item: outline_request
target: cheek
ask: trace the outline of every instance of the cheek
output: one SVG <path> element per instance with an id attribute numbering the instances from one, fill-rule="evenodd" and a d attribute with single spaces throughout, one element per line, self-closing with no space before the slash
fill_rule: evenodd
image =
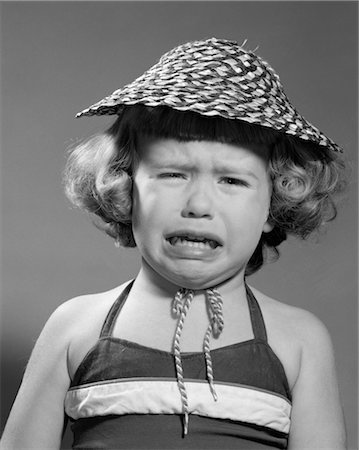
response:
<path id="1" fill-rule="evenodd" d="M 132 203 L 132 228 L 135 240 L 138 247 L 141 248 L 142 244 L 148 240 L 147 235 L 152 228 L 153 228 L 151 223 L 152 219 L 149 213 L 151 210 L 148 197 L 146 199 L 145 190 L 136 184 L 135 183 L 133 188 Z"/>
<path id="2" fill-rule="evenodd" d="M 268 181 L 268 185 L 263 187 L 258 198 L 256 203 L 257 209 L 257 216 L 261 226 L 264 226 L 268 219 L 269 215 L 271 201 L 272 191 L 272 185 Z"/>
<path id="3" fill-rule="evenodd" d="M 139 212 L 140 201 L 138 189 L 135 183 L 134 183 L 132 191 L 132 224 L 133 228 L 136 228 L 139 222 L 138 217 L 139 219 L 140 210 Z"/>
<path id="4" fill-rule="evenodd" d="M 269 209 L 269 202 L 268 195 L 264 197 L 256 198 L 254 197 L 248 198 L 245 202 L 240 204 L 236 207 L 232 204 L 230 209 L 227 209 L 226 214 L 227 220 L 225 221 L 227 224 L 227 229 L 230 234 L 236 238 L 242 234 L 246 234 L 248 240 L 253 241 L 259 239 L 264 230 L 268 215 Z"/>
<path id="5" fill-rule="evenodd" d="M 132 225 L 135 238 L 140 239 L 146 236 L 146 240 L 153 238 L 157 231 L 160 231 L 164 224 L 166 224 L 170 215 L 170 205 L 165 195 L 159 195 L 159 193 L 150 186 L 139 183 L 134 183 L 133 192 L 132 221 Z"/>

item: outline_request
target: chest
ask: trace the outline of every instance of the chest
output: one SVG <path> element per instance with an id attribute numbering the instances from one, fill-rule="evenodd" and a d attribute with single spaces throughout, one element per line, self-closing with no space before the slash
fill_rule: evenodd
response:
<path id="1" fill-rule="evenodd" d="M 252 308 L 252 314 L 246 301 L 239 308 L 223 309 L 224 328 L 219 337 L 210 337 L 210 350 L 214 351 L 242 343 L 250 343 L 257 336 L 264 338 L 268 331 L 268 343 L 274 354 L 283 366 L 290 388 L 294 385 L 299 370 L 300 352 L 296 343 L 291 340 L 289 336 L 284 336 L 275 330 L 276 326 L 270 319 L 266 324 L 258 307 Z M 172 314 L 170 302 L 163 307 L 156 308 L 152 305 L 143 301 L 139 302 L 133 301 L 125 301 L 111 320 L 111 335 L 115 338 L 135 343 L 146 348 L 155 349 L 172 354 L 174 338 L 179 319 Z M 184 320 L 180 338 L 180 349 L 182 353 L 202 353 L 204 337 L 209 325 L 210 315 L 204 301 L 192 302 Z M 71 346 L 69 353 L 69 369 L 72 379 L 81 362 L 92 347 L 96 345 L 101 327 L 109 310 L 105 307 L 93 327 L 90 322 L 82 331 Z"/>
<path id="2" fill-rule="evenodd" d="M 210 325 L 213 316 L 204 299 L 199 298 L 192 302 L 183 318 L 173 313 L 171 302 L 156 308 L 149 304 L 140 304 L 136 300 L 124 304 L 114 324 L 112 336 L 150 347 L 170 352 L 173 348 L 174 335 L 180 333 L 180 346 L 182 352 L 199 352 L 203 350 L 203 343 L 204 337 Z M 211 334 L 210 343 L 211 349 L 218 348 L 249 340 L 254 337 L 251 319 L 247 305 L 243 305 L 232 311 L 224 305 L 222 314 L 224 326 L 222 332 L 218 334 Z"/>

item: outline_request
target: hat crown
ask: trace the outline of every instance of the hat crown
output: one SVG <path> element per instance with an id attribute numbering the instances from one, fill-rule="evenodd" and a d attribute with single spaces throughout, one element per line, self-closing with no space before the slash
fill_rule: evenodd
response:
<path id="1" fill-rule="evenodd" d="M 236 119 L 270 128 L 328 148 L 337 151 L 342 151 L 337 145 L 299 114 L 288 99 L 281 84 L 279 77 L 270 65 L 255 53 L 244 48 L 244 44 L 240 45 L 235 41 L 214 38 L 190 42 L 182 44 L 165 53 L 156 64 L 135 80 L 81 112 L 76 116 L 89 115 L 120 114 L 126 105 L 143 104 L 149 106 L 168 106 L 180 111 L 191 111 L 207 116 L 219 116 L 229 119 Z"/>
<path id="2" fill-rule="evenodd" d="M 275 91 L 284 91 L 278 76 L 268 63 L 253 52 L 247 50 L 235 41 L 213 38 L 205 40 L 190 42 L 181 45 L 164 54 L 156 64 L 139 77 L 136 81 L 146 80 L 157 83 L 159 78 L 161 79 L 161 86 L 168 85 L 178 82 L 181 86 L 181 90 L 199 91 L 204 87 L 203 95 L 207 95 L 212 90 L 215 94 L 219 90 L 224 90 L 228 84 L 239 93 L 248 91 L 252 87 L 271 89 Z"/>

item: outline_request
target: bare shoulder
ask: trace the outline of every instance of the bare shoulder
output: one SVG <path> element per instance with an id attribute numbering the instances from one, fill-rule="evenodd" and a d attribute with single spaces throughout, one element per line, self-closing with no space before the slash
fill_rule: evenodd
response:
<path id="1" fill-rule="evenodd" d="M 91 294 L 86 294 L 75 297 L 68 300 L 59 305 L 57 309 L 53 312 L 54 319 L 61 320 L 66 320 L 69 327 L 73 326 L 76 328 L 80 322 L 95 322 L 99 320 L 98 316 L 102 312 L 107 312 L 107 308 L 111 306 L 126 285 L 127 283 L 121 285 L 107 291 Z"/>
<path id="2" fill-rule="evenodd" d="M 103 293 L 76 297 L 62 304 L 55 310 L 46 323 L 35 345 L 25 372 L 24 378 L 15 401 L 1 441 L 2 448 L 15 449 L 25 448 L 48 449 L 60 448 L 61 437 L 65 421 L 64 410 L 64 399 L 70 383 L 70 379 L 77 365 L 97 339 L 103 321 L 109 309 L 120 293 L 124 285 Z"/>
<path id="3" fill-rule="evenodd" d="M 283 302 L 272 298 L 262 293 L 256 289 L 252 288 L 261 307 L 267 326 L 272 328 L 268 331 L 273 333 L 277 332 L 282 333 L 288 332 L 296 338 L 305 341 L 314 338 L 329 338 L 328 332 L 324 324 L 319 318 L 309 311 Z M 272 325 L 274 325 L 273 330 Z"/>
<path id="4" fill-rule="evenodd" d="M 72 378 L 79 364 L 86 354 L 97 341 L 99 337 L 103 323 L 111 307 L 118 297 L 128 282 L 107 291 L 94 294 L 88 294 L 79 296 L 71 299 L 61 304 L 55 311 L 50 319 L 63 325 L 63 330 L 67 336 L 68 346 L 68 368 L 71 379 Z"/>
<path id="5" fill-rule="evenodd" d="M 289 445 L 290 449 L 318 448 L 333 449 L 345 449 L 345 429 L 338 386 L 333 348 L 330 336 L 326 327 L 315 315 L 308 311 L 282 303 L 266 296 L 255 289 L 254 291 L 262 310 L 268 334 L 268 342 L 282 363 L 288 379 L 292 395 L 291 428 Z"/>
<path id="6" fill-rule="evenodd" d="M 332 357 L 332 345 L 329 333 L 322 321 L 311 312 L 298 307 L 292 306 L 272 298 L 253 288 L 253 291 L 260 305 L 266 326 L 269 343 L 281 361 L 286 371 L 290 387 L 293 388 L 300 372 L 303 362 L 303 355 L 310 353 L 316 353 L 319 359 Z"/>

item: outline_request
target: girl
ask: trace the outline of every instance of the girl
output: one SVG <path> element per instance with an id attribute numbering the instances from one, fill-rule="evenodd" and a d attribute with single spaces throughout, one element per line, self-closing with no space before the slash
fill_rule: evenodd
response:
<path id="1" fill-rule="evenodd" d="M 78 115 L 117 114 L 118 118 L 110 129 L 84 142 L 71 153 L 66 172 L 66 193 L 73 203 L 100 217 L 103 230 L 115 239 L 116 245 L 137 246 L 141 255 L 141 270 L 135 279 L 107 292 L 79 297 L 62 304 L 49 319 L 35 347 L 1 442 L 4 449 L 34 448 L 49 449 L 60 447 L 63 427 L 69 417 L 74 435 L 73 448 L 152 449 L 246 449 L 287 448 L 292 449 L 345 449 L 344 427 L 338 392 L 332 346 L 326 329 L 312 314 L 276 301 L 248 286 L 247 277 L 261 267 L 268 251 L 275 250 L 289 233 L 305 238 L 336 214 L 333 198 L 343 187 L 341 149 L 307 121 L 291 106 L 273 69 L 258 56 L 232 41 L 212 39 L 184 44 L 167 53 L 141 77 Z"/>

